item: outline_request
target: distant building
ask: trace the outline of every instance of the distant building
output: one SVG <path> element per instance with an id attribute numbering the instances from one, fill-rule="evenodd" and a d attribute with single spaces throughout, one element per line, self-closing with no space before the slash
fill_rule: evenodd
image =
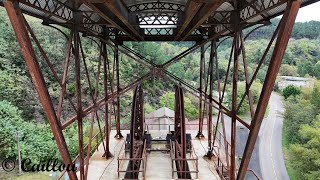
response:
<path id="1" fill-rule="evenodd" d="M 146 128 L 149 130 L 174 130 L 174 111 L 166 107 L 162 107 L 155 111 L 150 113 L 149 114 L 145 116 L 145 122 L 147 126 Z"/>

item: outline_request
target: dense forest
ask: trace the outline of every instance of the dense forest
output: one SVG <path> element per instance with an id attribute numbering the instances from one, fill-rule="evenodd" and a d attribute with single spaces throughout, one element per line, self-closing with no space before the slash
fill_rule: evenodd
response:
<path id="1" fill-rule="evenodd" d="M 35 163 L 52 158 L 61 158 L 57 151 L 53 151 L 56 147 L 48 124 L 43 112 L 29 74 L 27 70 L 17 42 L 4 9 L 0 7 L 0 147 L 0 157 L 17 157 L 16 132 L 20 133 L 21 153 L 24 158 L 30 158 Z M 319 90 L 304 90 L 301 94 L 287 100 L 288 104 L 286 115 L 287 131 L 293 139 L 288 140 L 287 144 L 291 160 L 290 167 L 297 170 L 293 176 L 309 179 L 320 176 L 319 171 L 310 171 L 303 173 L 306 167 L 293 165 L 299 163 L 307 165 L 311 160 L 307 158 L 307 154 L 302 154 L 305 159 L 299 159 L 302 153 L 306 153 L 305 149 L 310 149 L 310 153 L 319 154 L 319 113 L 316 108 L 320 109 L 319 104 Z M 320 79 L 320 22 L 311 21 L 304 23 L 296 23 L 283 60 L 280 75 L 290 76 L 313 77 Z M 63 60 L 65 55 L 66 41 L 61 33 L 51 28 L 42 25 L 40 20 L 27 16 L 28 21 L 50 59 L 54 65 L 59 75 L 63 73 Z M 125 42 L 126 46 L 132 48 L 157 64 L 162 64 L 194 44 L 190 42 L 182 43 L 174 42 L 170 43 L 164 42 Z M 173 84 L 163 82 L 161 79 L 153 78 L 142 83 L 145 90 L 145 113 L 149 113 L 161 107 L 166 106 L 173 109 Z M 274 18 L 271 25 L 262 28 L 251 34 L 246 42 L 246 46 L 249 76 L 252 75 L 260 59 L 279 20 Z M 182 59 L 180 63 L 171 66 L 168 71 L 193 85 L 195 87 L 199 88 L 200 52 L 196 51 Z M 146 70 L 123 54 L 120 54 L 120 84 L 127 84 L 136 78 L 144 74 Z M 83 45 L 87 60 L 89 69 L 96 69 L 98 64 L 96 60 L 99 55 L 98 48 L 91 40 L 83 38 Z M 227 40 L 218 47 L 219 70 L 220 77 L 225 77 L 229 57 L 231 40 Z M 48 88 L 53 101 L 57 103 L 60 91 L 47 66 L 40 61 Z M 261 69 L 258 74 L 257 79 L 253 84 L 252 91 L 255 103 L 257 102 L 265 76 L 271 53 L 269 53 Z M 196 119 L 198 115 L 198 99 L 191 94 L 185 93 L 185 104 L 186 116 L 190 119 Z M 77 153 L 77 130 L 74 125 L 63 131 L 73 158 Z M 132 92 L 128 92 L 121 97 L 121 120 L 124 125 L 130 117 L 130 111 Z M 240 69 L 239 95 L 245 91 L 244 70 Z M 72 99 L 75 95 L 75 85 L 71 78 L 67 88 L 67 93 Z M 86 95 L 91 89 L 87 84 L 83 82 L 84 104 L 88 105 L 90 96 Z M 244 116 L 249 112 L 248 102 L 245 101 L 239 113 Z M 71 107 L 66 105 L 66 111 L 62 115 L 62 122 L 70 116 L 68 109 L 72 112 Z M 301 116 L 292 116 L 299 109 L 308 109 L 304 112 L 307 117 Z M 231 100 L 231 88 L 228 84 L 226 102 Z M 84 134 L 88 133 L 89 121 L 85 122 Z M 114 58 L 112 49 L 108 48 L 109 59 Z M 288 127 L 293 121 L 297 124 L 291 131 Z M 307 120 L 304 125 L 300 127 L 300 122 L 303 117 Z M 318 155 L 313 163 L 319 163 L 320 158 Z M 206 51 L 205 57 L 208 61 L 209 51 Z M 300 106 L 293 106 L 299 101 Z M 75 73 L 72 69 L 69 76 Z M 85 82 L 85 76 L 81 81 Z M 232 82 L 230 77 L 228 83 Z M 318 97 L 318 101 L 313 100 Z M 64 28 L 63 31 L 69 32 Z M 40 57 L 37 49 L 38 58 Z"/>
<path id="2" fill-rule="evenodd" d="M 283 91 L 284 96 L 287 98 L 285 102 L 284 127 L 284 133 L 283 144 L 286 160 L 287 158 L 286 164 L 289 175 L 292 180 L 308 179 L 309 180 L 318 179 L 320 175 L 320 166 L 319 162 L 320 158 L 320 91 L 320 81 L 318 80 L 313 87 L 298 88 L 294 86 L 288 86 Z"/>

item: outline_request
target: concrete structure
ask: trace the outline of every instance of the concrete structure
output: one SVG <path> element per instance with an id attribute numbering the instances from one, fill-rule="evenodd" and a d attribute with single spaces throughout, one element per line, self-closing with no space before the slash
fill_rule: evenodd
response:
<path id="1" fill-rule="evenodd" d="M 278 85 L 281 90 L 290 85 L 293 85 L 299 87 L 309 87 L 313 85 L 314 81 L 314 79 L 310 78 L 299 77 L 289 76 L 278 76 Z"/>
<path id="2" fill-rule="evenodd" d="M 110 146 L 111 152 L 114 156 L 106 161 L 102 156 L 104 152 L 102 144 L 100 144 L 99 149 L 95 151 L 90 160 L 90 164 L 88 172 L 88 180 L 118 180 L 123 178 L 124 174 L 125 173 L 121 173 L 119 178 L 117 174 L 117 169 L 118 165 L 117 158 L 121 152 L 121 149 L 124 145 L 124 139 L 118 139 L 112 138 L 110 142 Z M 148 154 L 147 161 L 146 180 L 163 180 L 176 179 L 172 177 L 171 159 L 169 153 L 161 152 L 150 152 Z M 219 180 L 220 178 L 215 169 L 215 161 L 211 161 L 203 157 L 207 153 L 207 149 L 205 147 L 206 139 L 200 139 L 194 138 L 198 132 L 195 130 L 188 130 L 187 132 L 192 134 L 193 139 L 192 140 L 194 148 L 199 160 L 199 174 L 197 179 L 202 180 Z M 160 131 L 154 130 L 150 132 L 153 136 L 164 137 L 168 131 Z M 127 129 L 121 132 L 126 136 L 129 132 Z M 111 136 L 115 135 L 117 131 L 111 130 Z M 125 169 L 127 164 L 124 163 L 120 168 Z M 194 174 L 192 178 L 196 179 Z"/>

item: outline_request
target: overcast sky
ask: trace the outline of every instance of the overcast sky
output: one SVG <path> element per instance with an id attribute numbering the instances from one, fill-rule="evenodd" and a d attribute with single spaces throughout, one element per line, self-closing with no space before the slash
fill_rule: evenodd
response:
<path id="1" fill-rule="evenodd" d="M 300 9 L 298 15 L 296 19 L 296 22 L 304 22 L 313 20 L 320 21 L 320 2 L 318 2 L 304 7 Z"/>

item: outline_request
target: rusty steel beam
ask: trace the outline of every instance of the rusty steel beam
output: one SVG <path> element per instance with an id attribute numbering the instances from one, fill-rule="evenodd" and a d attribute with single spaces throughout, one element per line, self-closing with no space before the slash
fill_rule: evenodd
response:
<path id="1" fill-rule="evenodd" d="M 90 1 L 86 0 L 85 3 L 88 7 L 89 7 L 103 19 L 107 21 L 119 30 L 125 33 L 129 37 L 133 40 L 137 41 L 138 40 L 135 36 L 131 36 L 133 35 L 127 30 L 121 26 L 105 13 L 102 9 L 103 6 L 92 3 Z"/>
<path id="2" fill-rule="evenodd" d="M 181 40 L 185 40 L 189 35 L 209 18 L 225 0 L 218 0 L 216 1 L 211 1 L 204 4 L 188 25 L 185 29 L 181 36 Z"/>
<path id="3" fill-rule="evenodd" d="M 3 2 L 14 31 L 16 35 L 17 40 L 22 51 L 25 61 L 38 94 L 45 113 L 48 120 L 59 151 L 63 160 L 64 164 L 72 166 L 73 164 L 63 135 L 62 130 L 59 125 L 58 119 L 55 112 L 50 96 L 45 83 L 36 55 L 31 43 L 30 37 L 29 37 L 27 29 L 24 23 L 24 19 L 21 11 L 19 7 L 18 1 L 14 0 L 8 0 Z M 77 179 L 76 173 L 72 171 L 68 171 L 69 178 L 73 180 Z"/>
<path id="4" fill-rule="evenodd" d="M 143 38 L 135 28 L 130 24 L 128 20 L 129 16 L 128 14 L 129 14 L 128 10 L 124 6 L 121 1 L 115 0 L 105 0 L 104 3 L 115 16 L 133 33 L 139 40 L 143 40 Z M 117 8 L 120 7 L 122 8 Z"/>
<path id="5" fill-rule="evenodd" d="M 256 78 L 257 75 L 260 69 L 266 58 L 266 57 L 270 50 L 273 43 L 276 38 L 280 28 L 281 22 L 282 21 L 284 20 L 282 18 L 272 36 L 268 45 L 262 56 L 252 77 L 251 80 L 248 85 L 248 88 L 246 88 L 246 92 L 247 90 L 247 89 L 251 87 L 252 84 Z M 243 94 L 243 95 L 238 105 L 237 111 L 239 110 L 243 102 L 246 95 L 247 94 Z"/>
<path id="6" fill-rule="evenodd" d="M 107 47 L 106 43 L 101 41 L 102 52 L 103 64 L 103 79 L 104 93 L 104 97 L 107 97 L 108 95 L 108 68 L 107 64 L 109 64 Z M 107 98 L 105 98 L 104 110 L 105 110 L 104 114 L 105 126 L 105 143 L 106 148 L 104 156 L 107 159 L 113 156 L 112 155 L 109 148 L 110 144 L 110 135 L 109 126 L 111 126 L 111 123 L 109 123 L 108 114 L 108 105 Z M 110 113 L 111 115 L 111 112 Z"/>
<path id="7" fill-rule="evenodd" d="M 239 36 L 240 40 L 240 50 L 242 54 L 243 65 L 245 78 L 245 87 L 246 89 L 245 94 L 247 94 L 249 103 L 250 111 L 251 118 L 253 118 L 255 109 L 254 111 L 253 99 L 249 85 L 250 82 L 249 77 L 247 66 L 246 54 L 244 40 L 242 31 L 241 31 Z M 237 111 L 239 110 L 238 108 Z"/>
<path id="8" fill-rule="evenodd" d="M 239 10 L 235 10 L 232 14 L 232 26 L 234 30 L 234 46 L 233 65 L 232 86 L 232 96 L 231 109 L 232 113 L 231 120 L 231 143 L 230 141 L 231 147 L 230 166 L 229 177 L 231 180 L 235 180 L 236 174 L 236 124 L 237 122 L 235 117 L 237 114 L 237 101 L 238 89 L 239 71 L 239 67 L 240 45 L 240 34 L 241 28 L 239 24 L 240 20 L 240 12 Z M 235 7 L 238 7 L 238 5 L 235 1 Z"/>
<path id="9" fill-rule="evenodd" d="M 293 0 L 288 3 L 286 10 L 282 18 L 283 18 L 280 27 L 278 36 L 271 59 L 267 73 L 267 74 L 258 103 L 251 128 L 246 145 L 243 156 L 238 173 L 237 178 L 241 180 L 244 179 L 251 157 L 260 127 L 268 104 L 277 75 L 279 71 L 284 54 L 292 31 L 295 20 L 301 4 L 301 0 Z"/>
<path id="10" fill-rule="evenodd" d="M 196 137 L 199 138 L 204 138 L 204 136 L 202 132 L 203 128 L 203 119 L 204 119 L 202 115 L 203 111 L 202 106 L 203 96 L 202 98 L 202 93 L 200 93 L 199 98 L 199 128 L 198 133 Z M 200 92 L 201 92 L 203 88 L 203 80 L 205 57 L 204 58 L 205 53 L 204 46 L 201 46 L 200 51 L 200 88 L 199 86 Z"/>
<path id="11" fill-rule="evenodd" d="M 75 71 L 76 91 L 76 97 L 77 113 L 76 111 L 77 116 L 78 134 L 78 142 L 79 146 L 78 147 L 80 163 L 80 180 L 81 180 L 85 179 L 84 174 L 84 161 L 83 134 L 83 123 L 82 108 L 81 89 L 81 73 L 80 60 L 81 62 L 80 53 L 80 37 L 78 29 L 76 25 L 74 27 L 75 31 L 74 36 L 74 51 L 73 51 L 75 59 Z"/>
<path id="12" fill-rule="evenodd" d="M 99 46 L 99 43 L 98 46 L 100 47 L 100 51 L 98 66 L 95 84 L 94 94 L 92 94 L 92 84 L 90 79 L 90 75 L 88 69 L 82 44 L 80 39 L 79 38 L 79 42 L 82 59 L 85 71 L 85 74 L 88 82 L 90 95 L 92 100 L 92 103 L 96 105 L 96 101 L 98 93 L 98 88 L 100 77 L 100 72 L 102 51 L 102 46 Z M 101 126 L 100 125 L 99 118 L 97 110 L 99 110 L 96 108 L 95 107 L 91 113 L 90 124 L 89 137 L 89 141 L 87 145 L 85 146 L 87 149 L 87 154 L 85 158 L 85 165 L 84 178 L 87 179 L 88 174 L 89 162 L 91 150 L 91 146 L 93 133 L 93 126 L 95 117 L 96 115 L 96 120 L 97 120 L 100 133 L 102 134 Z M 102 144 L 105 151 L 105 147 L 102 136 Z"/>
<path id="13" fill-rule="evenodd" d="M 142 159 L 144 151 L 143 150 L 146 145 L 145 143 L 144 134 L 145 123 L 144 114 L 144 95 L 143 90 L 140 84 L 138 84 L 134 92 L 133 100 L 132 104 L 131 115 L 130 137 L 130 151 L 129 149 L 130 159 L 127 167 L 127 171 L 125 175 L 125 179 L 139 179 L 139 171 Z"/>
<path id="14" fill-rule="evenodd" d="M 116 105 L 116 128 L 117 134 L 116 132 L 115 138 L 119 139 L 123 138 L 123 135 L 121 134 L 120 119 L 120 96 L 117 96 Z M 116 73 L 117 91 L 119 93 L 121 89 L 120 86 L 120 79 L 119 62 L 119 52 L 117 48 L 115 49 L 114 50 L 114 60 Z M 114 45 L 117 47 L 118 47 L 118 45 Z"/>
<path id="15" fill-rule="evenodd" d="M 62 107 L 64 98 L 66 91 L 66 83 L 68 68 L 69 67 L 70 55 L 72 53 L 70 53 L 72 45 L 73 31 L 71 31 L 69 40 L 68 41 L 66 54 L 66 58 L 64 68 L 62 80 L 61 84 L 62 86 L 59 98 L 59 100 L 57 112 L 57 116 L 59 121 L 60 121 L 62 111 Z"/>
<path id="16" fill-rule="evenodd" d="M 23 18 L 23 19 L 27 29 L 29 32 L 32 38 L 40 52 L 43 59 L 48 66 L 54 78 L 58 83 L 62 89 L 64 88 L 64 84 L 63 83 L 64 79 L 60 79 L 57 74 L 54 68 L 54 66 L 50 61 L 40 43 L 37 38 L 32 29 L 24 17 Z M 68 100 L 71 105 L 76 112 L 76 108 L 70 97 L 67 97 Z M 66 62 L 70 61 L 69 60 L 70 49 L 67 49 L 66 56 Z M 58 111 L 58 120 L 60 120 L 59 108 Z M 69 40 L 68 45 L 69 48 L 70 41 L 71 40 Z M 69 37 L 67 38 L 69 39 Z M 71 33 L 72 35 L 72 32 Z"/>
<path id="17" fill-rule="evenodd" d="M 215 51 L 214 57 L 215 59 L 215 72 L 217 80 L 217 85 L 219 100 L 220 104 L 222 104 L 224 98 L 225 88 L 225 87 L 227 83 L 228 76 L 228 72 L 230 67 L 231 59 L 230 59 L 227 70 L 226 80 L 224 85 L 222 95 L 221 92 L 220 78 L 219 71 L 218 54 L 217 50 L 218 46 L 217 47 L 216 42 L 213 42 L 212 47 L 214 47 Z M 227 169 L 230 170 L 229 158 L 228 151 L 228 142 L 226 138 L 226 133 L 224 119 L 224 115 L 222 111 L 221 112 L 221 107 L 219 107 L 219 110 L 217 118 L 216 125 L 213 138 L 213 147 L 215 142 L 217 133 L 218 131 L 218 127 L 219 119 L 221 119 L 223 137 L 225 150 Z M 233 50 L 233 43 L 232 45 L 231 51 L 230 55 L 232 56 Z"/>
<path id="18" fill-rule="evenodd" d="M 238 73 L 238 68 L 239 52 L 238 50 L 240 46 L 239 45 L 239 35 L 237 31 L 234 36 L 235 40 L 234 49 L 235 49 L 234 54 L 234 61 L 233 72 L 232 91 L 232 103 L 231 101 L 232 107 L 232 112 L 233 116 L 230 118 L 232 119 L 231 126 L 231 157 L 230 172 L 229 176 L 231 180 L 234 180 L 235 178 L 236 162 L 236 150 L 235 152 L 236 146 L 236 120 L 235 116 L 237 113 L 236 109 L 237 105 L 237 93 Z"/>
<path id="19" fill-rule="evenodd" d="M 102 98 L 98 100 L 97 99 L 96 105 L 92 104 L 83 110 L 82 115 L 82 117 L 84 117 L 90 113 L 92 112 L 94 107 L 100 108 L 101 106 L 105 105 L 105 103 L 113 101 L 113 99 L 121 95 L 134 88 L 140 83 L 145 80 L 150 78 L 151 76 L 152 78 L 151 73 L 147 73 L 147 74 L 143 76 L 135 81 L 129 84 L 123 88 L 118 92 L 116 91 L 109 93 L 107 97 Z M 65 129 L 75 121 L 76 121 L 78 116 L 76 115 L 75 115 L 62 124 L 62 129 Z"/>
<path id="20" fill-rule="evenodd" d="M 208 74 L 209 72 L 209 102 L 212 103 L 213 101 L 213 65 L 214 67 L 213 60 L 214 60 L 216 51 L 215 47 L 215 43 L 213 40 L 211 43 L 210 60 L 210 67 Z M 213 156 L 212 135 L 212 116 L 213 110 L 212 106 L 209 106 L 208 109 L 208 124 L 208 151 L 206 155 L 210 160 Z M 220 108 L 220 105 L 219 106 Z"/>
<path id="21" fill-rule="evenodd" d="M 223 30 L 208 37 L 208 39 L 203 40 L 197 43 L 193 46 L 186 50 L 181 53 L 168 61 L 160 66 L 163 68 L 166 68 L 182 59 L 184 57 L 192 52 L 193 52 L 202 46 L 206 44 L 206 43 L 218 38 L 219 38 L 219 36 L 226 32 L 227 32 L 227 30 Z"/>
<path id="22" fill-rule="evenodd" d="M 179 39 L 181 35 L 187 27 L 191 21 L 197 13 L 203 4 L 203 2 L 198 0 L 199 1 L 193 0 L 188 0 L 187 4 L 185 8 L 184 15 L 184 19 L 181 27 L 177 29 L 179 30 L 178 31 L 174 39 L 175 41 Z"/>

